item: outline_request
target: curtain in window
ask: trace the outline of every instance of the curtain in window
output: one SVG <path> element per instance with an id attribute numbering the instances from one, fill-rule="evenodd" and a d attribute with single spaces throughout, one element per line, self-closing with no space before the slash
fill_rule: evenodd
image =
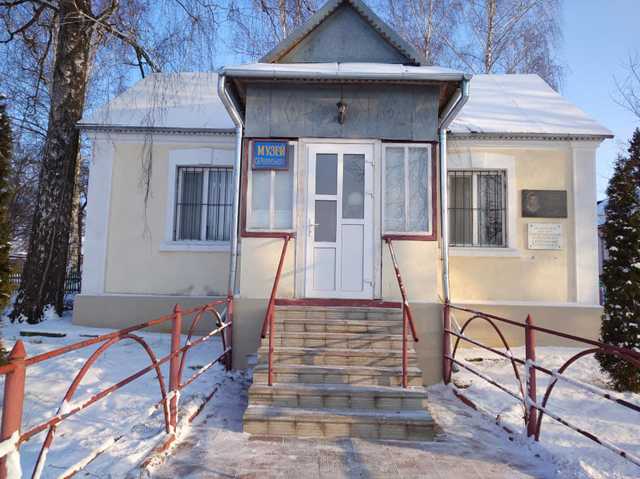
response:
<path id="1" fill-rule="evenodd" d="M 404 180 L 405 176 L 404 169 L 404 147 L 389 147 L 386 149 L 385 164 L 385 190 L 384 194 L 385 214 L 385 231 L 405 231 L 405 211 Z"/>
<path id="2" fill-rule="evenodd" d="M 213 241 L 228 241 L 230 237 L 232 214 L 233 193 L 232 192 L 232 169 L 209 169 L 207 206 L 207 219 L 206 240 Z"/>
<path id="3" fill-rule="evenodd" d="M 201 236 L 203 181 L 203 172 L 198 170 L 192 170 L 184 168 L 180 169 L 181 185 L 179 202 L 177 206 L 177 210 L 179 225 L 177 239 L 182 240 L 199 240 Z"/>
<path id="4" fill-rule="evenodd" d="M 251 229 L 278 230 L 290 230 L 293 226 L 293 194 L 294 188 L 293 177 L 295 157 L 295 148 L 292 144 L 287 146 L 288 170 L 251 170 L 251 181 L 249 186 L 251 193 L 250 211 L 247 216 L 248 221 L 247 227 Z"/>
<path id="5" fill-rule="evenodd" d="M 427 198 L 428 190 L 428 150 L 425 148 L 408 148 L 408 182 L 407 231 L 414 232 L 426 231 L 429 229 L 428 220 L 429 215 L 427 209 L 430 203 Z"/>
<path id="6" fill-rule="evenodd" d="M 448 177 L 449 205 L 449 226 L 450 236 L 449 241 L 451 245 L 460 246 L 469 245 L 473 245 L 473 210 L 472 185 L 473 175 L 463 172 L 450 172 Z"/>
<path id="7" fill-rule="evenodd" d="M 478 200 L 478 242 L 482 245 L 487 245 L 502 246 L 504 242 L 503 229 L 503 216 L 504 208 L 503 193 L 504 189 L 503 182 L 503 175 L 500 173 L 491 173 L 483 172 L 477 176 Z"/>

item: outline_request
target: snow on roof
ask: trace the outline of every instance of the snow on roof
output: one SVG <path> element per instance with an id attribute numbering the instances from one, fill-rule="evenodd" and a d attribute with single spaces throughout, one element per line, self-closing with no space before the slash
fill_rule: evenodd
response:
<path id="1" fill-rule="evenodd" d="M 449 127 L 453 133 L 464 134 L 474 133 L 489 134 L 579 135 L 607 137 L 613 137 L 612 132 L 598 123 L 550 87 L 542 78 L 534 74 L 508 74 L 503 75 L 474 75 L 471 81 L 469 100 Z"/>
<path id="2" fill-rule="evenodd" d="M 234 125 L 217 93 L 217 83 L 218 75 L 214 73 L 174 73 L 166 74 L 156 73 L 146 77 L 79 122 L 80 126 L 88 127 L 93 126 L 140 127 L 192 129 L 233 129 Z"/>
<path id="3" fill-rule="evenodd" d="M 489 134 L 577 135 L 607 137 L 612 136 L 611 131 L 599 124 L 555 91 L 536 75 L 476 75 L 471 80 L 469 100 L 449 128 L 455 134 L 483 133 Z M 94 126 L 232 130 L 234 125 L 217 93 L 217 73 L 182 73 L 158 74 L 148 76 L 79 122 L 80 126 L 87 128 Z M 278 64 L 255 63 L 246 65 L 224 67 L 223 72 L 235 76 L 260 76 L 264 78 L 316 78 L 424 80 L 459 80 L 464 73 L 445 68 L 372 63 Z"/>
<path id="4" fill-rule="evenodd" d="M 458 81 L 466 76 L 463 72 L 447 68 L 435 66 L 410 66 L 399 64 L 369 63 L 287 63 L 280 64 L 268 63 L 241 64 L 222 68 L 222 73 L 231 76 L 241 77 L 319 79 L 383 80 L 405 80 Z"/>

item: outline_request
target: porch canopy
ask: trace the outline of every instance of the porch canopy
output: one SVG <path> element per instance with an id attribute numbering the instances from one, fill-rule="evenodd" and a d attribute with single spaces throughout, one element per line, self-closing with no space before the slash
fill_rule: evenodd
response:
<path id="1" fill-rule="evenodd" d="M 459 90 L 461 82 L 472 77 L 464 72 L 442 67 L 384 63 L 352 62 L 308 63 L 259 63 L 226 66 L 219 72 L 227 81 L 227 90 L 234 98 L 247 123 L 247 136 L 285 136 L 372 137 L 385 138 L 394 140 L 437 141 L 438 122 Z M 342 127 L 335 125 L 328 131 L 309 131 L 317 127 L 321 114 L 333 109 L 337 101 L 344 101 L 349 107 L 349 116 L 357 115 L 359 119 L 369 116 L 367 121 L 355 124 L 348 122 Z M 256 125 L 256 115 L 274 114 L 266 109 L 266 101 L 272 107 L 278 105 L 276 114 L 286 111 L 286 117 L 297 119 L 290 123 L 277 118 L 279 125 L 266 125 L 264 116 L 259 118 L 260 125 Z M 384 112 L 393 112 L 393 121 L 383 122 L 380 116 Z M 308 129 L 300 128 L 306 122 L 312 123 Z M 370 99 L 376 99 L 376 108 L 369 104 Z M 272 88 L 273 84 L 281 84 L 282 88 Z M 326 119 L 320 122 L 326 127 Z"/>

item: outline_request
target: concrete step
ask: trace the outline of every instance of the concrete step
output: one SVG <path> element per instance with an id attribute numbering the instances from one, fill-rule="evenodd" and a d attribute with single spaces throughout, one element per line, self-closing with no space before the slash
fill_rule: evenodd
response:
<path id="1" fill-rule="evenodd" d="M 274 347 L 291 347 L 312 348 L 316 347 L 325 348 L 348 349 L 368 349 L 391 350 L 400 350 L 402 347 L 402 335 L 377 334 L 363 333 L 333 333 L 321 332 L 317 333 L 303 332 L 280 332 L 274 334 Z M 262 346 L 268 346 L 268 338 L 262 339 Z M 412 341 L 408 338 L 410 348 L 412 345 Z"/>
<path id="2" fill-rule="evenodd" d="M 284 365 L 292 365 L 349 366 L 392 367 L 402 366 L 402 350 L 355 349 L 313 348 L 279 347 L 274 349 L 273 364 Z M 264 344 L 259 350 L 259 364 L 264 364 L 268 362 L 268 344 Z M 408 353 L 409 366 L 417 366 L 416 352 Z"/>
<path id="3" fill-rule="evenodd" d="M 402 319 L 380 320 L 331 319 L 280 318 L 276 316 L 275 325 L 275 332 L 301 332 L 318 333 L 322 332 L 329 333 L 362 333 L 385 334 L 402 334 Z"/>
<path id="4" fill-rule="evenodd" d="M 248 406 L 244 416 L 244 432 L 260 436 L 279 437 L 288 436 L 329 438 L 354 437 L 375 440 L 379 439 L 412 440 L 417 441 L 432 440 L 437 432 L 437 428 L 430 414 L 426 410 L 406 411 L 365 411 L 334 409 L 319 410 L 268 406 Z"/>
<path id="5" fill-rule="evenodd" d="M 261 384 L 254 384 L 249 390 L 249 405 L 256 405 L 321 409 L 326 409 L 389 410 L 422 410 L 426 408 L 426 393 L 424 388 L 420 387 L 403 389 L 401 388 L 323 384 L 283 384 L 277 383 L 272 386 Z"/>
<path id="6" fill-rule="evenodd" d="M 402 312 L 401 308 L 390 308 L 328 307 L 312 306 L 276 306 L 275 313 L 278 318 L 309 319 L 376 320 L 402 320 Z"/>
<path id="7" fill-rule="evenodd" d="M 274 365 L 273 376 L 273 383 L 331 384 L 365 385 L 384 386 L 402 386 L 402 367 L 383 367 L 349 366 L 340 367 L 301 365 Z M 266 364 L 259 364 L 254 369 L 254 384 L 268 384 L 268 368 Z M 419 368 L 412 367 L 408 369 L 408 386 L 422 386 L 422 374 Z"/>

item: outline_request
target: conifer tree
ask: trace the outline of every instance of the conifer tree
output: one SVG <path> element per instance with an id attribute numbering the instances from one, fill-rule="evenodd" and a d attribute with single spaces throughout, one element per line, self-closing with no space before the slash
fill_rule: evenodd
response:
<path id="1" fill-rule="evenodd" d="M 603 227 L 605 246 L 609 252 L 604 262 L 603 280 L 606 297 L 601 333 L 602 341 L 618 346 L 640 351 L 640 129 L 636 129 L 630 142 L 627 156 L 619 156 L 607 190 L 608 200 L 606 211 L 606 221 Z M 640 371 L 627 361 L 612 355 L 598 354 L 598 359 L 603 369 L 608 372 L 612 380 L 612 385 L 616 390 L 640 392 Z"/>
<path id="2" fill-rule="evenodd" d="M 10 258 L 10 245 L 11 229 L 9 219 L 9 206 L 11 195 L 10 186 L 8 181 L 12 146 L 12 137 L 8 115 L 6 113 L 6 106 L 4 102 L 4 96 L 0 93 L 0 312 L 4 309 L 9 300 L 11 291 L 10 276 L 11 271 Z"/>

